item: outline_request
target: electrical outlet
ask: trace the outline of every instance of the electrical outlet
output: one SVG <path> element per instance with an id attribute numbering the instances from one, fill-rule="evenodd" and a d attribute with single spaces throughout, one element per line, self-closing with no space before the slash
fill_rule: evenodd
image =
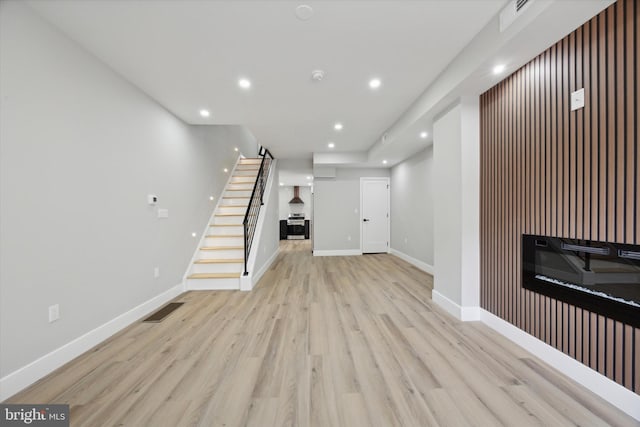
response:
<path id="1" fill-rule="evenodd" d="M 583 108 L 585 104 L 584 93 L 584 88 L 580 88 L 582 89 L 576 90 L 577 91 L 571 93 L 570 104 L 571 102 L 571 111 L 574 111 L 578 109 Z"/>
<path id="2" fill-rule="evenodd" d="M 159 267 L 155 267 L 154 270 L 154 278 L 158 278 L 160 276 L 160 272 Z"/>
<path id="3" fill-rule="evenodd" d="M 59 319 L 60 315 L 59 310 L 59 306 L 60 305 L 56 304 L 49 307 L 49 323 L 51 323 Z"/>

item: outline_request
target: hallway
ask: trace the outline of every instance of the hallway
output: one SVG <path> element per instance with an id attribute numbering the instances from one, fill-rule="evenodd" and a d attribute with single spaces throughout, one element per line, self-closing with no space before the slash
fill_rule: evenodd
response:
<path id="1" fill-rule="evenodd" d="M 161 323 L 136 323 L 11 399 L 15 402 L 71 404 L 71 426 L 134 426 L 241 425 L 343 426 L 514 425 L 582 425 L 637 425 L 633 420 L 480 323 L 460 323 L 431 303 L 432 277 L 388 254 L 345 257 L 311 257 L 310 241 L 283 241 L 276 261 L 253 291 L 193 291 L 175 299 L 186 303 Z"/>

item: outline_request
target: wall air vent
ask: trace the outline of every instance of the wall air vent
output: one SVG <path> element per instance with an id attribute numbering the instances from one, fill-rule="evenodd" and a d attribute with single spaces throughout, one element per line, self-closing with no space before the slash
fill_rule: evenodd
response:
<path id="1" fill-rule="evenodd" d="M 500 13 L 499 17 L 500 25 L 500 32 L 503 32 L 524 13 L 535 0 L 512 0 L 503 9 Z"/>
<path id="2" fill-rule="evenodd" d="M 524 7 L 527 4 L 529 0 L 516 0 L 515 6 L 516 12 L 519 12 L 523 6 Z"/>

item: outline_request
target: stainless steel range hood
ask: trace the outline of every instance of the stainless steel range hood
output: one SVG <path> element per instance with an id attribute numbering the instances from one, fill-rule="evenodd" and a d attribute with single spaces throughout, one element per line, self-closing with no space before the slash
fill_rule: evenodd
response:
<path id="1" fill-rule="evenodd" d="M 289 202 L 289 204 L 305 204 L 299 196 L 299 186 L 294 186 L 294 196 Z"/>

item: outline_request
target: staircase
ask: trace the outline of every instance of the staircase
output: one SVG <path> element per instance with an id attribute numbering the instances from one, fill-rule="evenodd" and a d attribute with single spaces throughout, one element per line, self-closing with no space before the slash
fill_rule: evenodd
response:
<path id="1" fill-rule="evenodd" d="M 243 222 L 262 159 L 258 158 L 242 158 L 238 163 L 228 183 L 208 229 L 208 233 L 203 240 L 204 244 L 200 248 L 196 259 L 191 268 L 187 277 L 187 289 L 194 290 L 240 290 L 240 279 L 244 266 L 244 236 Z"/>

